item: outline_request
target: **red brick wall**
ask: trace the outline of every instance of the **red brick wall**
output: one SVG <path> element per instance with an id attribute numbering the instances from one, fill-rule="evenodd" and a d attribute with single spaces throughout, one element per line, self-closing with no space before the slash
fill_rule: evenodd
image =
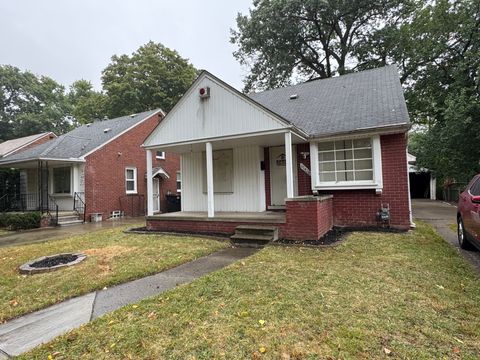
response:
<path id="1" fill-rule="evenodd" d="M 286 200 L 286 224 L 283 235 L 288 239 L 300 241 L 307 240 L 316 240 L 321 237 L 333 227 L 333 203 L 331 197 L 322 199 L 319 197 L 313 197 L 309 199 Z"/>
<path id="2" fill-rule="evenodd" d="M 297 181 L 298 185 L 298 196 L 312 195 L 311 184 L 311 177 L 302 170 L 300 165 L 303 164 L 310 170 L 310 156 L 307 156 L 305 160 L 303 157 L 302 152 L 310 152 L 310 147 L 309 143 L 300 144 L 296 145 L 297 159 L 297 171 L 298 177 Z"/>
<path id="3" fill-rule="evenodd" d="M 406 154 L 407 139 L 405 134 L 381 135 L 383 186 L 383 191 L 381 195 L 376 195 L 374 190 L 348 190 L 326 191 L 321 193 L 333 194 L 333 201 L 334 223 L 337 226 L 377 226 L 381 224 L 377 221 L 376 213 L 380 208 L 382 203 L 389 204 L 391 217 L 391 226 L 402 229 L 408 229 L 410 224 L 409 215 L 409 198 L 407 177 L 408 173 Z"/>
<path id="4" fill-rule="evenodd" d="M 279 227 L 279 237 L 297 241 L 312 240 L 317 240 L 333 227 L 332 198 L 321 199 L 318 197 L 309 201 L 303 199 L 287 201 L 286 210 L 286 223 L 279 223 L 251 222 L 212 220 L 195 220 L 187 219 L 183 220 L 161 219 L 147 219 L 147 230 L 170 232 L 231 235 L 235 233 L 235 228 L 240 225 L 269 225 Z"/>
<path id="5" fill-rule="evenodd" d="M 87 209 L 87 218 L 92 213 L 103 213 L 103 219 L 108 218 L 111 211 L 121 210 L 120 197 L 127 196 L 125 185 L 125 167 L 137 167 L 137 194 L 144 196 L 143 209 L 146 209 L 146 152 L 141 146 L 145 139 L 159 123 L 159 115 L 155 115 L 139 124 L 128 132 L 86 157 L 85 174 L 85 197 Z M 161 166 L 170 174 L 170 179 L 160 181 L 161 195 L 165 195 L 167 191 L 176 192 L 176 171 L 180 168 L 178 155 L 172 154 L 166 154 L 166 160 L 157 160 L 154 153 L 153 166 Z M 163 210 L 165 205 L 163 200 L 161 206 Z"/>

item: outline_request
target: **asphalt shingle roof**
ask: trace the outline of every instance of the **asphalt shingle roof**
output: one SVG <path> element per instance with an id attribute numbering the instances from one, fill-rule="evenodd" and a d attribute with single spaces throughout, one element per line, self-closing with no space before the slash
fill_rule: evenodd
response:
<path id="1" fill-rule="evenodd" d="M 52 136 L 56 136 L 49 132 L 43 132 L 45 133 L 36 134 L 20 138 L 13 139 L 0 143 L 0 157 L 1 157 L 26 145 L 33 142 L 38 139 L 40 139 L 45 136 L 49 134 L 52 134 Z"/>
<path id="2" fill-rule="evenodd" d="M 396 66 L 387 66 L 385 67 L 353 73 L 331 78 L 316 80 L 292 86 L 249 94 L 250 98 L 277 114 L 312 136 L 317 136 L 351 132 L 371 128 L 402 124 L 409 124 L 409 118 Z M 290 95 L 297 95 L 297 99 L 290 99 Z"/>
<path id="3" fill-rule="evenodd" d="M 0 163 L 4 162 L 19 161 L 30 159 L 46 158 L 53 159 L 76 159 L 80 158 L 89 152 L 105 143 L 137 123 L 151 116 L 160 110 L 153 110 L 132 115 L 106 120 L 94 122 L 89 124 L 83 125 L 53 140 L 16 154 L 3 158 Z M 111 130 L 105 131 L 107 129 Z"/>

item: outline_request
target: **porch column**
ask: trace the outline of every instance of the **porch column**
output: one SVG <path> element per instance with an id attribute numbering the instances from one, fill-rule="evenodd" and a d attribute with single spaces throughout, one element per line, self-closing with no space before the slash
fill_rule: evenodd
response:
<path id="1" fill-rule="evenodd" d="M 153 176 L 152 169 L 152 151 L 150 150 L 146 150 L 147 172 L 147 215 L 152 217 L 153 213 L 153 181 L 152 174 Z"/>
<path id="2" fill-rule="evenodd" d="M 291 136 L 291 132 L 286 132 L 285 135 L 285 145 L 286 167 L 286 177 L 287 197 L 289 198 L 293 198 L 294 196 L 294 189 L 293 172 L 292 143 Z"/>
<path id="3" fill-rule="evenodd" d="M 208 215 L 209 219 L 214 217 L 214 194 L 213 171 L 213 153 L 212 146 L 211 142 L 206 142 L 206 165 L 207 183 Z"/>

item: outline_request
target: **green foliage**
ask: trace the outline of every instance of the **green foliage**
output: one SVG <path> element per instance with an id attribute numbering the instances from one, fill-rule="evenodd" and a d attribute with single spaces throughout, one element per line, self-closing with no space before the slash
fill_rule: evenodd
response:
<path id="1" fill-rule="evenodd" d="M 28 212 L 24 213 L 6 213 L 0 214 L 0 227 L 5 227 L 9 229 L 14 231 L 19 230 L 31 229 L 40 227 L 41 213 L 39 212 Z"/>
<path id="2" fill-rule="evenodd" d="M 106 95 L 101 92 L 98 92 L 93 89 L 91 82 L 82 79 L 74 82 L 71 86 L 68 95 L 68 99 L 73 106 L 72 114 L 76 124 L 83 124 L 88 123 L 95 119 L 100 119 L 106 116 Z"/>
<path id="3" fill-rule="evenodd" d="M 141 47 L 130 56 L 126 55 L 114 55 L 111 62 L 102 73 L 102 82 L 107 98 L 106 102 L 107 111 L 110 117 L 121 116 L 157 108 L 169 111 L 189 87 L 197 75 L 196 69 L 176 52 L 160 44 L 151 41 Z"/>
<path id="4" fill-rule="evenodd" d="M 398 27 L 399 19 L 405 19 L 413 10 L 415 2 L 411 1 L 385 0 L 378 1 L 364 0 L 357 1 L 283 0 L 256 0 L 248 16 L 239 14 L 237 18 L 237 31 L 232 30 L 231 42 L 237 45 L 239 49 L 233 54 L 242 64 L 250 67 L 250 73 L 245 81 L 245 90 L 272 88 L 290 83 L 292 76 L 304 79 L 317 77 L 324 78 L 354 70 L 359 64 L 358 58 L 367 56 L 376 45 L 374 40 L 381 37 L 381 32 Z"/>
<path id="5" fill-rule="evenodd" d="M 28 71 L 24 71 L 12 66 L 6 65 L 0 67 L 0 140 L 7 140 L 13 138 L 49 131 L 53 131 L 57 133 L 62 133 L 66 131 L 70 128 L 70 124 L 68 116 L 70 112 L 70 105 L 66 100 L 64 93 L 64 87 L 48 77 L 42 76 L 38 76 Z"/>
<path id="6" fill-rule="evenodd" d="M 449 41 L 443 41 L 444 48 L 441 57 L 423 67 L 418 73 L 416 80 L 408 90 L 409 107 L 416 123 L 425 125 L 413 138 L 412 146 L 417 156 L 417 164 L 433 170 L 441 180 L 448 183 L 454 180 L 460 182 L 468 182 L 472 176 L 480 171 L 480 150 L 478 146 L 480 137 L 480 2 L 471 0 L 457 3 L 442 2 L 438 3 L 444 14 L 440 21 L 432 16 L 433 26 L 437 26 L 439 21 L 446 24 Z"/>

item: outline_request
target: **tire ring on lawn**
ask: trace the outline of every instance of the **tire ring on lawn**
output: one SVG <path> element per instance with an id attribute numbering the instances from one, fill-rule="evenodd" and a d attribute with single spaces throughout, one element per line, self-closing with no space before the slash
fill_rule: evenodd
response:
<path id="1" fill-rule="evenodd" d="M 24 274 L 31 275 L 41 273 L 49 272 L 58 270 L 65 267 L 69 267 L 77 264 L 81 262 L 86 259 L 87 255 L 80 253 L 63 253 L 41 257 L 34 260 L 28 262 L 20 266 L 19 269 L 20 274 Z M 72 257 L 72 260 L 67 262 L 52 266 L 35 266 L 36 263 L 52 260 L 54 261 L 57 258 L 61 258 L 64 257 Z"/>

